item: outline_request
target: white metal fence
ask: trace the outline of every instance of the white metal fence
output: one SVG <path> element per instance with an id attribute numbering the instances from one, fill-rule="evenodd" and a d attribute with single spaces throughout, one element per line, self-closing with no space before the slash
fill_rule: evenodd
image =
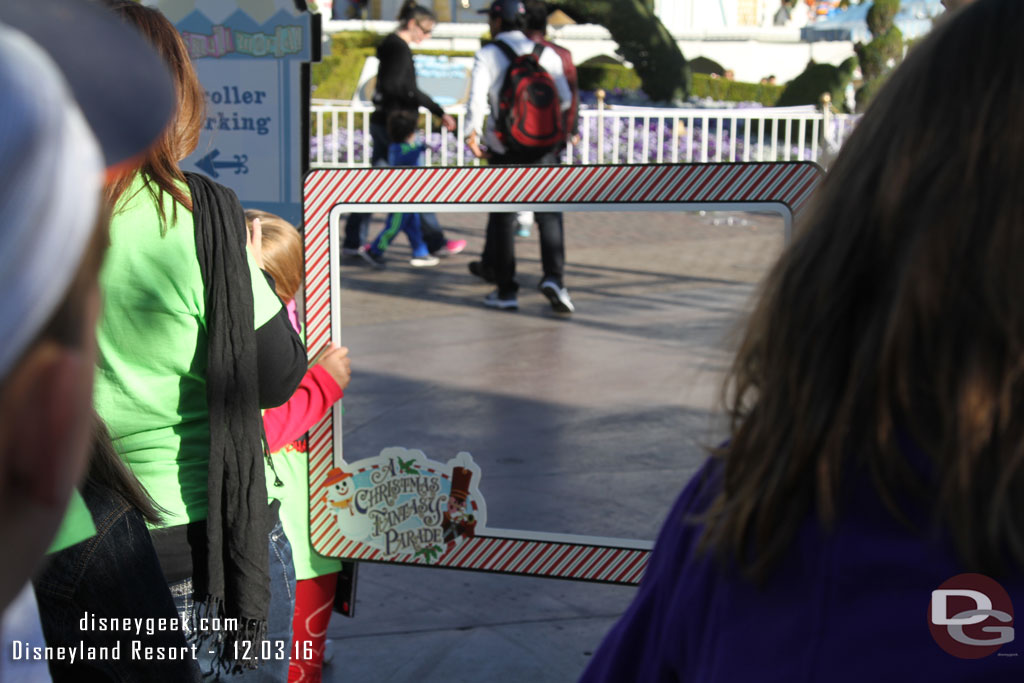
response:
<path id="1" fill-rule="evenodd" d="M 827 165 L 854 127 L 858 117 L 831 113 L 828 107 L 700 109 L 676 109 L 621 107 L 603 107 L 580 109 L 580 143 L 567 146 L 564 163 L 642 163 L 812 160 Z M 370 166 L 371 140 L 368 121 L 373 106 L 329 100 L 313 100 L 311 110 L 311 166 L 315 168 Z M 445 166 L 479 164 L 463 142 L 467 134 L 466 110 L 463 105 L 445 108 L 457 121 L 455 132 L 436 127 L 431 116 L 425 116 L 427 152 L 426 164 Z"/>

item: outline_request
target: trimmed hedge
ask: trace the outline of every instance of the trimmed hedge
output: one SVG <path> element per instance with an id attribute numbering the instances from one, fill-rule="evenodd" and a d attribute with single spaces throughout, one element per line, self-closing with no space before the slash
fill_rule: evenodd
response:
<path id="1" fill-rule="evenodd" d="M 829 92 L 834 107 L 842 107 L 845 97 L 846 86 L 851 82 L 857 63 L 855 58 L 850 57 L 838 66 L 810 62 L 804 72 L 788 83 L 777 102 L 777 106 L 818 105 L 822 94 Z"/>
<path id="2" fill-rule="evenodd" d="M 727 80 L 719 78 L 713 79 L 706 74 L 693 73 L 691 94 L 700 97 L 707 97 L 721 101 L 743 101 L 758 102 L 766 106 L 774 106 L 784 90 L 784 86 L 750 83 Z M 603 89 L 607 91 L 622 90 L 640 90 L 641 80 L 634 70 L 619 63 L 608 63 L 609 57 L 596 57 L 582 63 L 577 67 L 581 90 L 592 91 Z"/>
<path id="3" fill-rule="evenodd" d="M 767 107 L 775 106 L 786 86 L 743 82 L 736 81 L 719 78 L 713 79 L 704 74 L 693 74 L 693 94 L 699 97 L 709 97 L 717 101 L 757 102 Z"/>
<path id="4" fill-rule="evenodd" d="M 868 44 L 857 43 L 853 48 L 859 60 L 864 82 L 856 94 L 856 107 L 858 112 L 864 111 L 875 93 L 879 91 L 890 70 L 888 66 L 890 62 L 898 64 L 903 54 L 903 38 L 900 29 L 894 25 L 894 19 L 900 7 L 900 0 L 876 0 L 867 13 L 867 22 L 873 38 Z"/>
<path id="5" fill-rule="evenodd" d="M 621 90 L 640 90 L 642 83 L 640 78 L 633 69 L 616 62 L 610 64 L 607 57 L 600 56 L 589 59 L 577 66 L 577 70 L 580 89 L 586 91 L 595 91 L 601 89 L 608 91 Z"/>
<path id="6" fill-rule="evenodd" d="M 311 74 L 312 85 L 314 86 L 313 97 L 325 99 L 350 100 L 354 95 L 367 57 L 374 56 L 376 52 L 376 47 L 354 47 L 337 50 L 332 43 L 332 54 L 321 61 L 312 65 Z"/>

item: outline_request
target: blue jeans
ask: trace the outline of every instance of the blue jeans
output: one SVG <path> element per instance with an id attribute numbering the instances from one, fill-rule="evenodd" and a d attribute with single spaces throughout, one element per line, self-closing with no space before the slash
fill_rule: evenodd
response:
<path id="1" fill-rule="evenodd" d="M 383 253 L 388 247 L 400 231 L 406 234 L 411 248 L 413 257 L 421 258 L 429 255 L 429 250 L 423 240 L 421 228 L 421 218 L 419 214 L 411 213 L 402 214 L 393 213 L 388 216 L 385 229 L 375 238 L 371 246 L 371 251 L 375 253 Z"/>
<path id="2" fill-rule="evenodd" d="M 270 683 L 287 682 L 292 638 L 292 622 L 295 604 L 295 574 L 291 547 L 279 519 L 269 534 L 270 601 L 266 642 L 251 644 L 251 654 L 261 659 L 258 669 L 247 669 L 235 674 L 219 674 L 214 671 L 213 653 L 199 648 L 198 657 L 204 680 L 258 681 Z M 169 585 L 179 615 L 185 625 L 185 636 L 189 643 L 195 642 L 195 633 L 189 629 L 196 606 L 193 596 L 192 578 Z M 246 645 L 240 645 L 242 655 L 250 646 Z"/>
<path id="3" fill-rule="evenodd" d="M 118 493 L 89 482 L 82 493 L 97 528 L 97 535 L 50 556 L 45 567 L 34 580 L 41 621 L 48 646 L 78 646 L 81 641 L 87 646 L 119 648 L 120 656 L 94 660 L 50 661 L 50 671 L 54 682 L 95 680 L 182 683 L 202 680 L 183 633 L 177 629 L 145 628 L 138 632 L 130 630 L 98 630 L 93 619 L 128 618 L 153 626 L 160 619 L 174 620 L 177 615 L 146 525 L 140 514 Z M 175 658 L 159 661 L 145 655 L 147 647 L 154 647 L 165 653 L 175 653 Z"/>
<path id="4" fill-rule="evenodd" d="M 368 242 L 368 231 L 371 214 L 367 213 L 350 213 L 346 221 L 344 232 L 343 248 L 350 249 L 356 249 Z M 386 127 L 378 124 L 370 123 L 370 132 L 372 141 L 371 162 L 372 167 L 388 167 L 388 153 L 389 139 Z M 428 251 L 433 252 L 445 246 L 447 241 L 442 230 L 439 225 L 436 215 L 432 213 L 421 214 L 421 231 L 423 240 L 426 244 Z"/>

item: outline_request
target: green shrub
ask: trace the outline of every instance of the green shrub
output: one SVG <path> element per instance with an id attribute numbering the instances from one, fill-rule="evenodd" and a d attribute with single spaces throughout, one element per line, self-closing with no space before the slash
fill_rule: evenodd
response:
<path id="1" fill-rule="evenodd" d="M 891 71 L 863 84 L 856 92 L 857 111 L 862 112 L 866 110 L 869 104 L 885 83 L 892 72 Z"/>
<path id="2" fill-rule="evenodd" d="M 773 106 L 785 87 L 732 81 L 721 79 L 712 79 L 706 74 L 693 73 L 692 78 L 691 93 L 699 97 L 708 97 L 722 101 L 746 101 L 759 102 L 766 106 Z M 581 90 L 592 91 L 603 89 L 607 91 L 619 90 L 641 90 L 641 80 L 635 71 L 606 56 L 598 56 L 590 59 L 578 65 L 579 82 Z"/>
<path id="3" fill-rule="evenodd" d="M 376 54 L 376 47 L 364 47 L 336 49 L 332 43 L 332 54 L 321 61 L 312 65 L 311 78 L 314 87 L 313 96 L 317 98 L 345 100 L 353 99 L 366 58 Z"/>
<path id="4" fill-rule="evenodd" d="M 845 89 L 852 80 L 857 61 L 852 56 L 838 66 L 810 62 L 804 72 L 789 82 L 776 102 L 776 106 L 819 105 L 822 94 L 829 93 L 835 106 L 840 106 L 845 98 Z"/>
<path id="5" fill-rule="evenodd" d="M 889 63 L 898 63 L 903 57 L 903 40 L 902 33 L 893 23 L 900 6 L 900 0 L 875 0 L 867 15 L 867 22 L 873 38 L 868 44 L 858 43 L 853 47 L 859 60 L 864 81 L 857 93 L 857 111 L 863 111 L 873 96 L 879 89 L 890 68 Z"/>
<path id="6" fill-rule="evenodd" d="M 702 56 L 688 61 L 693 74 L 705 74 L 716 73 L 721 76 L 725 74 L 725 68 L 717 62 L 708 58 Z"/>
<path id="7" fill-rule="evenodd" d="M 331 45 L 332 51 L 350 48 L 360 48 L 369 47 L 376 48 L 383 40 L 385 36 L 369 31 L 345 31 L 332 34 L 331 39 Z"/>
<path id="8" fill-rule="evenodd" d="M 617 89 L 626 90 L 639 90 L 641 86 L 641 80 L 634 70 L 617 62 L 609 63 L 608 57 L 600 56 L 589 59 L 577 66 L 577 70 L 580 90 L 595 91 L 601 89 L 612 91 Z"/>
<path id="9" fill-rule="evenodd" d="M 899 10 L 900 6 L 900 0 L 875 0 L 872 6 L 868 10 L 866 18 L 867 25 L 873 36 L 878 36 L 884 34 L 888 29 L 892 27 L 895 17 Z"/>
<path id="10" fill-rule="evenodd" d="M 709 75 L 694 73 L 692 77 L 692 94 L 701 97 L 708 97 L 720 101 L 743 102 L 758 102 L 767 107 L 776 106 L 777 101 L 785 89 L 785 86 L 742 82 L 717 78 L 712 79 Z"/>

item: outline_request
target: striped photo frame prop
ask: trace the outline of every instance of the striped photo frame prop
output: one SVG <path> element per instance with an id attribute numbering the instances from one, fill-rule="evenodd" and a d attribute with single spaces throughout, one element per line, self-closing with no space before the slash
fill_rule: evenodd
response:
<path id="1" fill-rule="evenodd" d="M 754 163 L 491 167 L 318 169 L 307 173 L 304 183 L 305 286 L 307 345 L 312 352 L 332 341 L 341 343 L 339 301 L 340 217 L 353 211 L 382 213 L 414 210 L 418 212 L 566 211 L 757 211 L 781 214 L 788 243 L 794 223 L 824 173 L 814 162 Z M 400 448 L 386 449 L 375 457 L 348 463 L 343 459 L 341 408 L 339 404 L 309 432 L 310 539 L 315 550 L 323 555 L 351 560 L 407 564 L 630 585 L 640 582 L 653 542 L 489 528 L 479 484 L 482 472 L 465 452 L 446 463 L 431 461 L 424 453 Z M 450 511 L 472 521 L 473 532 L 454 532 Z M 459 502 L 459 481 L 473 482 Z"/>

